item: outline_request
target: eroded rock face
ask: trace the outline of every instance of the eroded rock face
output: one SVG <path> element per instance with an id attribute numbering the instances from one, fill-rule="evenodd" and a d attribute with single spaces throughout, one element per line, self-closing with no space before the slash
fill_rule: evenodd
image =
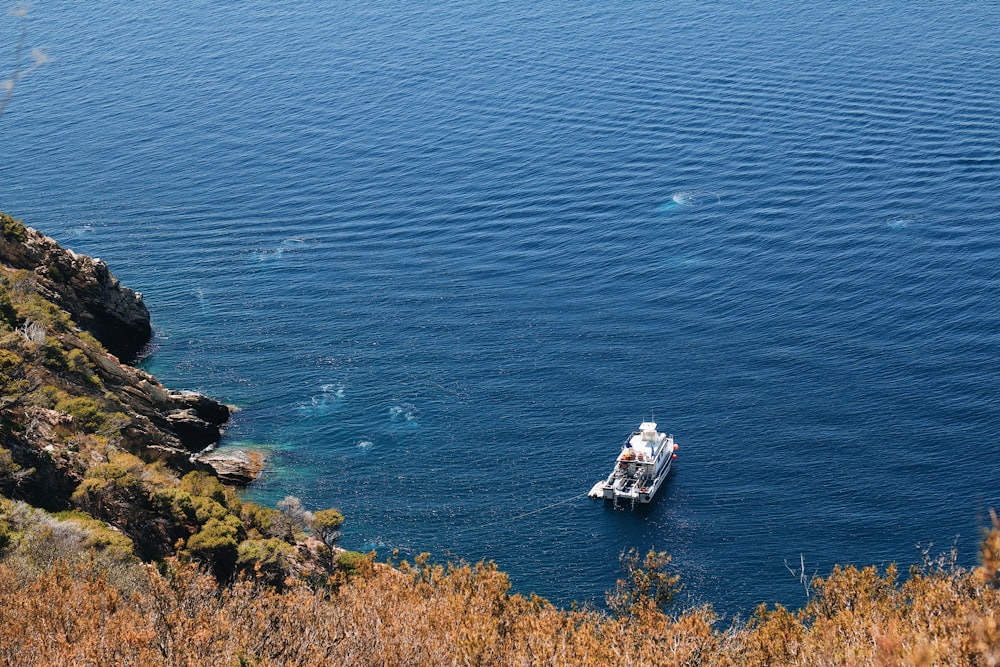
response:
<path id="1" fill-rule="evenodd" d="M 125 362 L 132 362 L 148 343 L 151 335 L 150 316 L 140 294 L 120 284 L 102 260 L 78 254 L 62 247 L 54 240 L 29 227 L 24 227 L 23 239 L 0 235 L 0 262 L 14 268 L 33 272 L 41 294 L 71 315 L 81 328 L 92 334 L 113 354 Z"/>

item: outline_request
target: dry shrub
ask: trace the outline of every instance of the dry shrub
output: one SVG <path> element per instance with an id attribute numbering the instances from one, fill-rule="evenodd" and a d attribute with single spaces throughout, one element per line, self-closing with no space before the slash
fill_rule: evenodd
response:
<path id="1" fill-rule="evenodd" d="M 124 586 L 90 565 L 57 565 L 29 577 L 0 563 L 0 665 L 269 665 L 488 666 L 728 666 L 915 665 L 1000 666 L 1000 589 L 979 571 L 933 565 L 916 569 L 901 583 L 894 569 L 842 567 L 814 583 L 816 594 L 802 611 L 760 607 L 748 622 L 720 630 L 708 606 L 669 616 L 654 605 L 638 605 L 631 614 L 615 617 L 596 610 L 560 610 L 541 598 L 511 594 L 508 577 L 491 563 L 437 565 L 422 556 L 413 564 L 374 564 L 361 575 L 342 581 L 334 591 L 288 581 L 282 592 L 245 578 L 226 587 L 193 566 L 170 561 L 159 569 L 138 565 L 144 580 Z"/>

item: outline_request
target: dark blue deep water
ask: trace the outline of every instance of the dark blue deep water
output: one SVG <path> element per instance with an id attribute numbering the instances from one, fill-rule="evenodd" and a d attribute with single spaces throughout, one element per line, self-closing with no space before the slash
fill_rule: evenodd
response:
<path id="1" fill-rule="evenodd" d="M 499 562 L 520 592 L 535 591 L 558 602 L 602 600 L 624 546 L 670 551 L 693 601 L 744 614 L 759 600 L 799 606 L 805 593 L 784 563 L 823 574 L 835 563 L 910 564 L 957 545 L 961 564 L 973 565 L 980 526 L 1000 494 L 1000 3 L 976 1 L 769 2 L 532 1 L 144 2 L 37 1 L 28 16 L 27 46 L 44 49 L 51 61 L 20 81 L 0 125 L 0 207 L 78 251 L 102 257 L 125 283 L 142 292 L 153 314 L 157 341 L 145 365 L 171 387 L 198 389 L 241 407 L 225 441 L 271 449 L 270 468 L 248 496 L 268 503 L 295 494 L 312 508 L 339 506 L 347 516 L 345 547 Z M 582 496 L 608 470 L 622 436 L 651 414 L 682 446 L 664 496 L 646 511 L 615 511 Z M 19 24 L 0 16 L 0 67 L 9 70 Z"/>

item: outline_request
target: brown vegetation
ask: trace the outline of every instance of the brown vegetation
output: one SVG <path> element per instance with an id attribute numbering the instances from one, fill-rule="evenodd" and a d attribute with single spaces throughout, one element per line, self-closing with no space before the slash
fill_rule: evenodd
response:
<path id="1" fill-rule="evenodd" d="M 658 609 L 654 589 L 638 586 L 627 612 L 617 617 L 595 610 L 559 610 L 541 598 L 510 594 L 508 578 L 490 563 L 441 566 L 421 558 L 394 568 L 362 558 L 349 575 L 318 588 L 290 580 L 282 592 L 250 576 L 225 587 L 193 566 L 170 561 L 159 569 L 139 564 L 110 568 L 102 557 L 30 572 L 17 563 L 0 565 L 0 665 L 399 665 L 541 665 L 749 665 L 927 665 L 994 666 L 1000 664 L 1000 597 L 994 548 L 1000 537 L 1000 523 L 995 520 L 983 543 L 984 566 L 969 571 L 944 563 L 925 563 L 901 583 L 893 566 L 883 573 L 873 568 L 838 567 L 826 578 L 812 582 L 816 593 L 802 611 L 760 607 L 748 622 L 719 628 L 710 608 L 702 607 L 671 616 Z"/>

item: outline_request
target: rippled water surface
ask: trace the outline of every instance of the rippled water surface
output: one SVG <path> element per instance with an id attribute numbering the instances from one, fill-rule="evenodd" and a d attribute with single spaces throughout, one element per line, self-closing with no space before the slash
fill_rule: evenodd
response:
<path id="1" fill-rule="evenodd" d="M 616 555 L 627 545 L 671 552 L 692 601 L 709 601 L 725 612 L 749 611 L 758 600 L 799 605 L 805 594 L 785 563 L 823 574 L 835 563 L 909 563 L 957 543 L 963 564 L 971 564 L 986 508 L 1000 506 L 996 483 L 1000 453 L 1000 4 L 981 2 L 608 2 L 390 2 L 90 3 L 37 2 L 28 17 L 28 45 L 44 48 L 52 61 L 19 82 L 0 127 L 0 207 L 81 252 L 105 258 L 123 282 L 143 292 L 154 317 L 157 348 L 145 364 L 171 387 L 200 389 L 241 407 L 226 440 L 269 447 L 272 465 L 249 496 L 270 502 L 292 493 L 312 507 L 339 506 L 350 519 L 342 542 L 348 547 L 498 561 L 520 591 L 534 590 L 559 602 L 598 600 L 615 579 Z M 650 414 L 681 443 L 679 463 L 654 507 L 619 512 L 582 496 L 608 470 L 622 436 Z M 0 18 L 0 44 L 11 44 L 18 26 Z"/>

